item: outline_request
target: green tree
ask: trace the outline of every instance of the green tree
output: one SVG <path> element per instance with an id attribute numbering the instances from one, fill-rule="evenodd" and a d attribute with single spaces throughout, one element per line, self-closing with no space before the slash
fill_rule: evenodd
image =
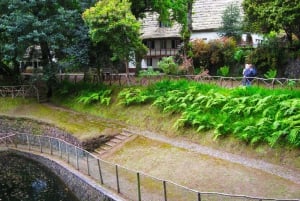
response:
<path id="1" fill-rule="evenodd" d="M 129 73 L 128 66 L 128 61 L 135 61 L 135 55 L 138 54 L 146 53 L 146 47 L 144 46 L 140 37 L 140 23 L 136 19 L 132 13 L 130 9 L 130 3 L 126 0 L 121 1 L 117 0 L 103 0 L 98 2 L 95 6 L 88 9 L 83 13 L 83 19 L 90 29 L 90 36 L 93 42 L 98 43 L 102 43 L 107 44 L 109 48 L 112 53 L 112 61 L 121 60 L 126 66 L 126 72 Z"/>
<path id="2" fill-rule="evenodd" d="M 295 34 L 300 40 L 300 3 L 295 0 L 288 1 L 282 0 L 263 0 L 265 1 L 257 0 L 244 0 L 242 4 L 245 12 L 245 19 L 247 23 L 247 28 L 251 31 L 256 31 L 260 33 L 268 33 L 271 31 L 277 31 L 284 30 L 287 35 L 288 40 L 292 43 L 292 35 Z"/>
<path id="3" fill-rule="evenodd" d="M 240 39 L 242 31 L 242 22 L 240 14 L 240 9 L 238 5 L 236 4 L 230 4 L 225 10 L 223 13 L 222 18 L 222 25 L 218 32 L 219 35 L 223 37 L 234 37 L 237 41 Z"/>
<path id="4" fill-rule="evenodd" d="M 43 1 L 35 0 L 26 1 L 20 0 L 5 0 L 0 2 L 0 38 L 1 50 L 0 48 L 1 63 L 0 68 L 8 74 L 18 75 L 19 68 L 18 62 L 21 60 L 27 48 L 33 45 L 38 45 L 41 47 L 42 57 L 42 64 L 48 72 L 53 72 L 55 64 L 53 58 L 54 56 L 60 60 L 71 54 L 79 51 L 74 51 L 74 49 L 83 49 L 83 43 L 79 43 L 83 37 L 82 36 L 87 34 L 87 30 L 81 29 L 80 28 L 83 23 L 80 13 L 80 6 L 77 1 L 66 0 L 47 0 Z M 86 54 L 83 50 L 81 54 Z M 80 45 L 76 47 L 77 43 Z M 12 66 L 13 70 L 9 67 Z"/>

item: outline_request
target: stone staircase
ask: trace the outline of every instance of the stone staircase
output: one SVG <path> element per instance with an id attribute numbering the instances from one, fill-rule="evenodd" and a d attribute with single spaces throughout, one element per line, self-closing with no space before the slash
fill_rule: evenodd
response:
<path id="1" fill-rule="evenodd" d="M 136 135 L 134 135 L 131 131 L 123 129 L 122 132 L 116 135 L 108 141 L 93 151 L 97 154 L 101 156 L 109 152 L 110 151 L 115 150 L 119 148 L 128 141 L 132 140 Z"/>

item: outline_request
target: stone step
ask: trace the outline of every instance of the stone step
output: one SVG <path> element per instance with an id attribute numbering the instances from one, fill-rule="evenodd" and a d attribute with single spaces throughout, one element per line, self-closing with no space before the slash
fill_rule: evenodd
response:
<path id="1" fill-rule="evenodd" d="M 115 136 L 116 139 L 123 140 L 127 138 L 128 138 L 128 136 L 120 134 L 119 134 Z"/>
<path id="2" fill-rule="evenodd" d="M 122 142 L 122 140 L 117 138 L 113 138 L 109 141 L 113 142 L 118 143 Z"/>
<path id="3" fill-rule="evenodd" d="M 98 148 L 94 150 L 97 154 L 102 155 L 106 153 L 107 151 L 116 147 L 120 144 L 127 140 L 129 138 L 133 135 L 133 133 L 129 131 L 123 130 L 122 132 L 116 135 L 111 139 L 102 145 Z"/>
<path id="4" fill-rule="evenodd" d="M 101 146 L 100 145 L 100 149 L 105 150 L 105 151 L 111 149 L 112 147 L 112 146 L 105 144 Z"/>
<path id="5" fill-rule="evenodd" d="M 105 145 L 108 145 L 112 147 L 116 145 L 117 144 L 119 143 L 114 142 L 111 140 L 107 142 L 106 141 Z"/>
<path id="6" fill-rule="evenodd" d="M 121 133 L 122 135 L 131 136 L 134 134 L 132 131 L 125 129 L 123 129 Z"/>
<path id="7" fill-rule="evenodd" d="M 99 149 L 95 149 L 97 150 L 94 150 L 94 152 L 100 155 L 104 154 L 105 152 L 106 154 L 106 150 Z"/>

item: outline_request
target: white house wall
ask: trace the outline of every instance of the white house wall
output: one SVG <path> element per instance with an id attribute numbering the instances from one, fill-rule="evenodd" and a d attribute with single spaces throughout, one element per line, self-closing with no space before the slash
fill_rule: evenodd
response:
<path id="1" fill-rule="evenodd" d="M 206 41 L 213 40 L 219 38 L 220 38 L 217 33 L 218 32 L 212 31 L 208 31 L 206 32 L 193 32 L 191 35 L 191 40 L 199 39 L 206 40 Z"/>

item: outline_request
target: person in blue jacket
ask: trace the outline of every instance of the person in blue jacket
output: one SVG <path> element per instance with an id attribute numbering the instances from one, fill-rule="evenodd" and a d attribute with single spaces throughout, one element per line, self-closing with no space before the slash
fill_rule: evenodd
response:
<path id="1" fill-rule="evenodd" d="M 243 85 L 246 86 L 250 86 L 253 79 L 256 75 L 256 71 L 253 66 L 252 64 L 245 64 L 245 67 L 243 71 Z"/>

